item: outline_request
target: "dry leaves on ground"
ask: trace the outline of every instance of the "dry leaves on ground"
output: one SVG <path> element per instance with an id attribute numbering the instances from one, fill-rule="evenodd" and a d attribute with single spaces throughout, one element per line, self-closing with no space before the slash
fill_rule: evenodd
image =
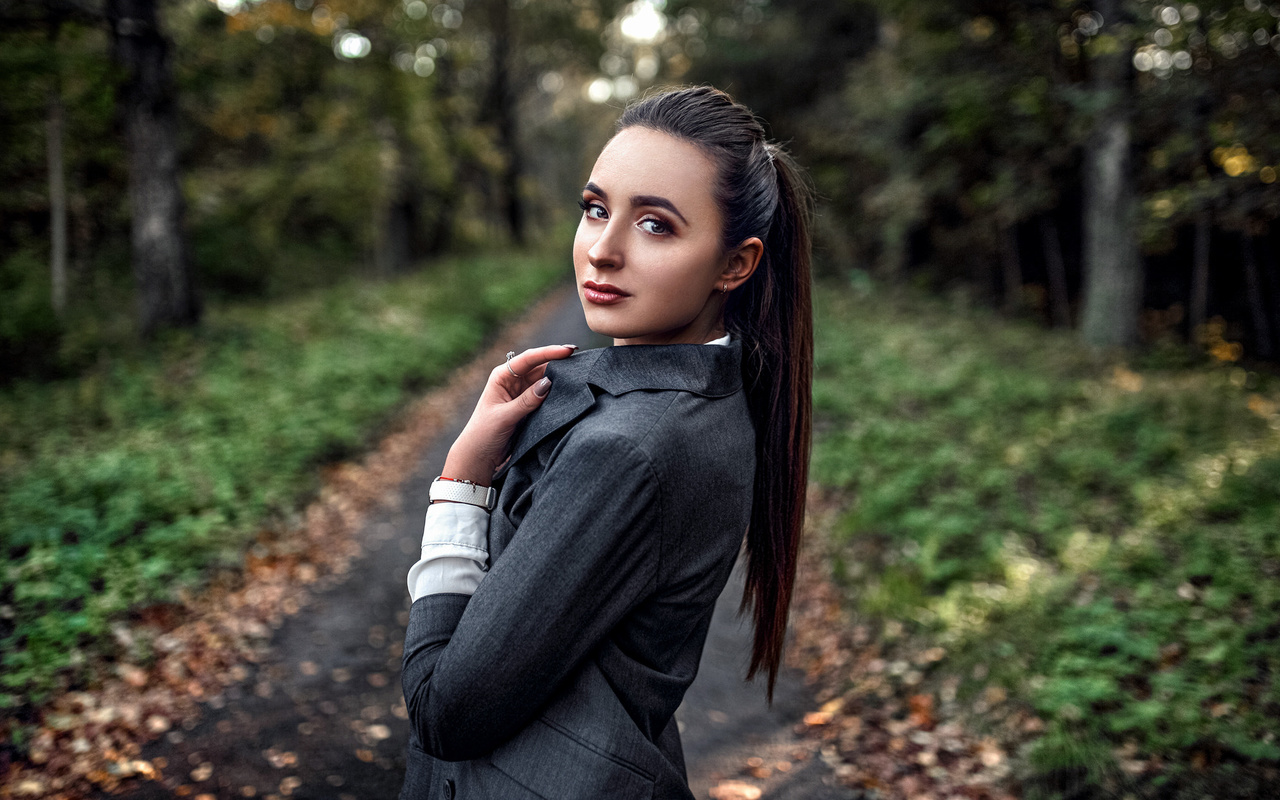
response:
<path id="1" fill-rule="evenodd" d="M 854 623 L 842 605 L 840 591 L 830 580 L 828 563 L 821 551 L 826 529 L 839 514 L 838 499 L 815 492 L 810 499 L 811 530 L 802 558 L 791 618 L 795 639 L 788 660 L 805 671 L 823 705 L 805 715 L 801 728 L 822 742 L 820 755 L 846 786 L 875 792 L 887 800 L 926 800 L 930 798 L 964 797 L 973 800 L 1007 800 L 1012 798 L 1007 750 L 1011 743 L 974 734 L 966 728 L 955 699 L 955 682 L 943 680 L 941 690 L 927 689 L 926 675 L 945 661 L 946 651 L 938 646 L 913 648 L 908 644 L 873 641 L 868 627 Z M 1006 726 L 1016 736 L 1037 731 L 1039 720 L 1022 709 L 1007 709 Z M 1003 704 L 1006 699 L 996 686 L 982 699 L 991 706 Z"/>
<path id="2" fill-rule="evenodd" d="M 724 781 L 709 790 L 712 800 L 759 800 L 762 796 L 762 791 L 759 787 L 740 781 Z"/>

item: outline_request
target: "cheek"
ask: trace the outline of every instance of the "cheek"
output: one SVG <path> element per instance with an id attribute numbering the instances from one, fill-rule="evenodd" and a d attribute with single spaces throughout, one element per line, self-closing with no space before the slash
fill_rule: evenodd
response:
<path id="1" fill-rule="evenodd" d="M 579 272 L 587 265 L 587 255 L 592 243 L 589 239 L 588 231 L 586 231 L 584 222 L 580 222 L 576 230 L 572 250 L 572 255 L 575 272 Z"/>
<path id="2" fill-rule="evenodd" d="M 689 264 L 685 264 L 683 269 L 677 268 L 675 264 L 663 265 L 669 270 L 654 281 L 654 298 L 665 308 L 681 314 L 694 313 L 701 308 L 708 300 L 707 283 L 708 267 L 699 260 Z"/>

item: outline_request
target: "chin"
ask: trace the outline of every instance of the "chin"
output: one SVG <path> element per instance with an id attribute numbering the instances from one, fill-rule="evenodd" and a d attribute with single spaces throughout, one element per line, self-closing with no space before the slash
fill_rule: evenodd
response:
<path id="1" fill-rule="evenodd" d="M 615 339 L 637 335 L 632 331 L 628 330 L 615 319 L 611 319 L 609 315 L 593 308 L 584 308 L 584 314 L 588 328 L 596 334 Z"/>

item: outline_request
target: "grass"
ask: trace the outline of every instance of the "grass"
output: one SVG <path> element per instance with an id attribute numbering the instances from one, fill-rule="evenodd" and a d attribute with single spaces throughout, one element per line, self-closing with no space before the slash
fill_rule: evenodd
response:
<path id="1" fill-rule="evenodd" d="M 0 390 L 0 541 L 5 560 L 0 576 L 0 708 L 34 704 L 92 678 L 94 664 L 113 653 L 111 623 L 138 606 L 173 600 L 200 583 L 214 567 L 239 564 L 245 547 L 259 530 L 294 516 L 318 487 L 320 466 L 359 454 L 407 400 L 464 361 L 499 323 L 510 319 L 565 272 L 560 259 L 510 255 L 443 261 L 418 274 L 385 283 L 350 283 L 277 304 L 244 304 L 212 309 L 199 332 L 173 335 L 153 348 L 101 358 L 97 366 L 74 380 L 17 383 Z"/>
<path id="2" fill-rule="evenodd" d="M 1088 353 L 1071 337 L 943 301 L 873 289 L 832 286 L 820 294 L 815 393 L 818 422 L 813 465 L 815 480 L 835 491 L 846 509 L 829 533 L 836 574 L 856 615 L 948 649 L 949 673 L 961 677 L 959 701 L 981 701 L 985 689 L 998 685 L 1015 704 L 1037 715 L 1044 725 L 1020 764 L 1028 796 L 1059 796 L 1067 784 L 1104 794 L 1120 786 L 1144 796 L 1217 774 L 1219 779 L 1280 760 L 1280 414 L 1280 380 L 1232 363 L 1192 361 L 1158 346 L 1136 363 L 1121 363 Z"/>

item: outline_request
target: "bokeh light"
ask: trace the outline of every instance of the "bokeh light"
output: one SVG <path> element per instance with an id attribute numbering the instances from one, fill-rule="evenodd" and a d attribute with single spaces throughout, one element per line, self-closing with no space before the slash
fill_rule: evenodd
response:
<path id="1" fill-rule="evenodd" d="M 372 49 L 371 41 L 366 37 L 354 31 L 343 31 L 334 38 L 334 51 L 337 56 L 346 59 L 358 59 L 369 55 Z"/>
<path id="2" fill-rule="evenodd" d="M 429 12 L 429 8 L 423 0 L 413 0 L 405 4 L 405 12 L 408 17 L 412 19 L 417 20 L 424 18 Z"/>
<path id="3" fill-rule="evenodd" d="M 639 0 L 630 5 L 620 20 L 619 27 L 622 36 L 635 43 L 650 44 L 658 41 L 665 32 L 667 19 L 661 10 L 665 5 L 665 0 Z"/>
<path id="4" fill-rule="evenodd" d="M 586 91 L 587 98 L 594 103 L 601 104 L 609 101 L 613 95 L 613 83 L 610 79 L 603 77 L 599 77 L 587 84 Z"/>

